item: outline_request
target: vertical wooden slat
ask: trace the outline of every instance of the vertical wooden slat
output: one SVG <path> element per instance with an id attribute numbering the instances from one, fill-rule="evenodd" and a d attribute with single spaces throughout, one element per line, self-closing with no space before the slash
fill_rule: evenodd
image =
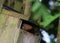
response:
<path id="1" fill-rule="evenodd" d="M 14 0 L 8 0 L 7 5 L 10 7 L 12 7 Z"/>
<path id="2" fill-rule="evenodd" d="M 58 42 L 56 43 L 60 43 L 60 19 L 59 17 L 59 22 L 58 29 L 58 33 L 57 38 L 58 36 Z M 60 0 L 56 0 L 58 1 L 59 10 L 60 12 Z"/>
<path id="3" fill-rule="evenodd" d="M 21 8 L 23 7 L 23 2 L 21 2 L 17 0 L 13 1 L 15 2 L 14 7 L 15 10 L 19 12 L 22 12 Z"/>
<path id="4" fill-rule="evenodd" d="M 60 21 L 59 19 L 58 31 L 58 37 L 57 35 L 58 39 L 58 42 L 56 43 L 60 43 Z"/>
<path id="5" fill-rule="evenodd" d="M 3 4 L 5 0 L 0 0 L 0 12 L 1 14 Z"/>
<path id="6" fill-rule="evenodd" d="M 30 20 L 29 19 L 31 15 L 30 12 L 31 14 L 30 10 L 31 6 L 31 2 L 29 0 L 25 0 L 25 5 L 24 16 L 26 16 L 26 20 Z"/>

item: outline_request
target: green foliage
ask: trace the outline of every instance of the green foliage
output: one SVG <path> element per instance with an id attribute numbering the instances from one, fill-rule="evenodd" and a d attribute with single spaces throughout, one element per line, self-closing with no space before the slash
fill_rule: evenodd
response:
<path id="1" fill-rule="evenodd" d="M 55 15 L 51 16 L 53 15 L 49 12 L 47 7 L 38 1 L 35 1 L 35 2 L 32 7 L 31 10 L 33 13 L 32 21 L 33 19 L 33 21 L 37 21 L 41 16 L 43 21 L 38 24 L 41 25 L 44 27 L 48 26 L 48 25 L 60 16 L 60 13 L 55 13 Z"/>
<path id="2" fill-rule="evenodd" d="M 51 43 L 56 43 L 53 38 L 52 40 L 51 38 Z"/>

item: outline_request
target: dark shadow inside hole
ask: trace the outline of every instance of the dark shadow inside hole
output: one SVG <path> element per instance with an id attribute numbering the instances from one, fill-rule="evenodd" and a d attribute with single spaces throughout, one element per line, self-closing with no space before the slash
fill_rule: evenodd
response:
<path id="1" fill-rule="evenodd" d="M 24 20 L 22 20 L 22 23 L 20 28 L 33 34 L 40 32 L 39 31 L 39 26 L 31 22 Z M 26 25 L 28 30 L 26 30 L 22 27 L 24 27 L 24 25 Z M 29 31 L 29 29 L 28 24 L 31 28 L 32 27 Z"/>

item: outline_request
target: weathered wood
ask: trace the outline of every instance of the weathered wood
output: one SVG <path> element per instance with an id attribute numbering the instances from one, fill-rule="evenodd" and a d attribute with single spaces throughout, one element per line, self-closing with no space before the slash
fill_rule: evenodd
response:
<path id="1" fill-rule="evenodd" d="M 23 5 L 23 2 L 21 2 L 17 0 L 13 1 L 15 2 L 14 7 L 15 10 L 22 13 L 24 10 L 22 9 Z"/>
<path id="2" fill-rule="evenodd" d="M 11 11 L 9 11 L 5 9 L 3 9 L 2 14 L 8 15 L 13 17 L 21 19 L 20 18 L 27 20 L 28 20 L 30 16 L 29 15 L 31 14 L 26 14 L 29 16 L 23 15 L 25 14 L 21 14 Z"/>
<path id="3" fill-rule="evenodd" d="M 20 18 L 24 18 L 23 15 L 24 14 L 19 14 L 15 12 L 4 9 L 3 8 L 2 14 L 8 15 L 13 17 Z"/>
<path id="4" fill-rule="evenodd" d="M 7 5 L 10 6 L 12 5 L 10 4 L 12 4 L 14 0 L 8 0 Z"/>
<path id="5" fill-rule="evenodd" d="M 7 15 L 1 14 L 0 17 L 0 43 L 16 43 L 17 41 L 17 40 L 19 33 L 19 29 L 17 23 L 18 25 L 18 20 L 20 19 L 13 17 Z"/>
<path id="6" fill-rule="evenodd" d="M 27 17 L 25 15 L 21 14 L 11 11 L 9 11 L 5 9 L 3 9 L 2 14 L 8 15 L 13 17 L 17 18 L 21 19 L 19 18 L 23 19 L 27 19 Z"/>
<path id="7" fill-rule="evenodd" d="M 20 19 L 21 18 L 27 20 L 29 20 L 30 14 L 31 16 L 30 11 L 30 7 L 31 3 L 27 0 L 26 0 L 24 4 L 25 4 L 25 7 L 24 14 L 20 14 L 15 12 L 4 9 L 3 9 L 2 13 L 7 15 L 15 17 Z M 17 5 L 17 7 L 18 7 L 18 6 Z"/>
<path id="8" fill-rule="evenodd" d="M 38 43 L 41 42 L 39 41 L 39 37 L 36 36 L 30 33 L 23 31 L 20 28 L 22 21 L 19 21 L 19 19 L 25 19 L 25 20 L 29 20 L 30 17 L 30 6 L 31 6 L 31 3 L 28 0 L 25 0 L 24 4 L 25 4 L 25 10 L 24 10 L 24 14 L 18 14 L 19 13 L 13 12 L 13 11 L 9 11 L 9 10 L 3 9 L 2 14 L 4 14 L 4 15 L 0 15 L 3 16 L 2 18 L 3 18 L 3 20 L 1 20 L 1 22 L 0 22 L 1 23 L 2 21 L 5 20 L 5 22 L 3 22 L 4 24 L 0 24 L 3 25 L 2 27 L 4 27 L 4 28 L 1 28 L 1 36 L 0 36 L 0 43 Z M 28 39 L 29 36 L 29 39 Z M 4 16 L 5 15 L 5 17 Z M 5 17 L 7 17 L 5 18 Z M 32 38 L 34 38 L 32 39 Z M 3 31 L 3 32 L 2 32 Z M 21 32 L 22 32 L 22 33 Z M 27 39 L 26 39 L 27 38 Z M 28 42 L 27 42 L 28 41 Z"/>
<path id="9" fill-rule="evenodd" d="M 3 4 L 5 0 L 0 0 L 0 12 L 1 14 Z"/>
<path id="10" fill-rule="evenodd" d="M 58 39 L 58 42 L 56 43 L 60 43 L 60 21 L 59 19 L 58 31 L 58 37 L 57 35 Z"/>
<path id="11" fill-rule="evenodd" d="M 31 6 L 31 2 L 28 0 L 25 1 L 25 5 L 24 16 L 26 16 L 28 19 L 26 20 L 30 20 L 29 19 L 31 15 L 30 13 L 32 12 L 30 10 Z"/>

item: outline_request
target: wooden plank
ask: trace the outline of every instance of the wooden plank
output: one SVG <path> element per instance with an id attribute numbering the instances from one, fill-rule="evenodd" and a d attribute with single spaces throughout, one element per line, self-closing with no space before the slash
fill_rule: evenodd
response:
<path id="1" fill-rule="evenodd" d="M 25 3 L 25 7 L 24 14 L 20 14 L 15 12 L 4 9 L 3 9 L 2 13 L 6 15 L 12 16 L 20 19 L 21 18 L 27 20 L 28 20 L 31 14 L 30 13 L 30 7 L 31 3 L 27 0 L 28 1 L 25 1 L 24 5 Z"/>
<path id="2" fill-rule="evenodd" d="M 0 15 L 0 43 L 16 43 L 18 38 L 19 33 L 19 29 L 17 24 L 18 24 L 19 19 L 17 18 L 6 15 L 2 15 L 4 14 Z"/>
<path id="3" fill-rule="evenodd" d="M 57 35 L 58 39 L 58 42 L 56 43 L 60 43 L 60 21 L 59 19 L 58 31 L 58 37 Z"/>
<path id="4" fill-rule="evenodd" d="M 0 0 L 0 12 L 1 14 L 3 4 L 5 0 Z"/>
<path id="5" fill-rule="evenodd" d="M 21 9 L 23 6 L 23 2 L 21 2 L 17 0 L 13 1 L 15 2 L 14 7 L 15 10 L 19 12 L 23 12 L 23 9 Z"/>
<path id="6" fill-rule="evenodd" d="M 30 12 L 31 14 L 30 10 L 31 6 L 31 2 L 28 0 L 24 0 L 26 1 L 22 0 L 25 2 L 25 6 L 24 15 L 25 16 L 28 18 L 27 20 L 29 20 L 29 19 L 31 15 Z"/>
<path id="7" fill-rule="evenodd" d="M 21 19 L 19 18 L 23 19 L 28 20 L 30 16 L 30 14 L 24 15 L 25 14 L 20 14 L 15 12 L 4 9 L 3 8 L 2 14 L 8 15 L 13 17 L 17 18 Z"/>
<path id="8" fill-rule="evenodd" d="M 13 0 L 8 0 L 7 5 L 10 6 L 11 6 Z"/>
<path id="9" fill-rule="evenodd" d="M 9 11 L 5 9 L 3 9 L 2 14 L 8 15 L 13 17 L 20 18 L 24 19 L 26 17 L 22 15 L 24 14 L 20 14 L 12 11 Z"/>

